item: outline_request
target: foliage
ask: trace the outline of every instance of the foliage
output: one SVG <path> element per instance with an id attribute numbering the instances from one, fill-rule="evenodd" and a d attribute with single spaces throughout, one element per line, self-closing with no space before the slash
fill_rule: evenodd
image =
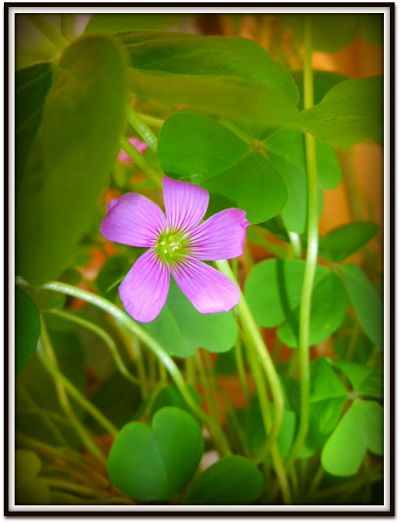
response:
<path id="1" fill-rule="evenodd" d="M 307 69 L 307 50 L 334 53 L 347 47 L 358 36 L 370 45 L 382 45 L 382 17 L 375 15 L 276 15 L 269 27 L 274 36 L 268 49 L 247 37 L 194 34 L 195 15 L 143 15 L 93 15 L 81 35 L 68 28 L 72 20 L 61 15 L 57 40 L 44 20 L 30 18 L 57 49 L 52 60 L 38 60 L 16 72 L 16 239 L 15 344 L 17 449 L 16 456 L 16 498 L 18 504 L 157 503 L 200 505 L 242 505 L 347 503 L 351 494 L 355 505 L 376 503 L 371 484 L 379 491 L 382 479 L 384 375 L 383 370 L 383 310 L 378 245 L 379 227 L 367 214 L 320 234 L 318 223 L 331 190 L 349 187 L 348 156 L 352 146 L 365 142 L 383 143 L 383 78 L 378 76 L 351 79 L 343 74 Z M 244 210 L 250 225 L 241 258 L 210 263 L 243 288 L 239 305 L 226 313 L 200 314 L 173 281 L 164 308 L 153 322 L 140 324 L 122 310 L 118 286 L 144 249 L 108 243 L 98 231 L 109 201 L 125 193 L 139 193 L 161 205 L 162 175 L 197 185 L 210 192 L 208 215 L 234 207 Z M 125 145 L 131 136 L 148 144 L 145 154 Z M 288 68 L 288 44 L 300 54 L 297 63 Z M 260 15 L 255 22 L 262 37 L 266 20 Z M 304 104 L 312 84 L 314 88 L 314 104 Z M 118 150 L 123 148 L 132 162 L 120 162 Z M 303 37 L 311 30 L 313 49 Z M 216 461 L 206 466 L 205 459 L 217 453 Z M 244 20 L 232 16 L 232 28 Z"/>

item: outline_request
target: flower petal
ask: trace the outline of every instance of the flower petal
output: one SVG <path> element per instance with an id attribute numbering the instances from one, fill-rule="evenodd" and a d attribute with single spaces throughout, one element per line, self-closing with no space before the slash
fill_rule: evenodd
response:
<path id="1" fill-rule="evenodd" d="M 107 239 L 119 243 L 139 247 L 150 247 L 153 243 L 160 231 L 166 227 L 166 222 L 164 214 L 158 206 L 152 201 L 142 195 L 133 193 L 127 193 L 120 197 L 109 202 L 107 215 L 101 225 L 100 230 L 103 236 Z"/>
<path id="2" fill-rule="evenodd" d="M 166 265 L 162 264 L 152 249 L 150 249 L 141 256 L 137 260 L 119 287 L 119 294 L 126 310 L 135 320 L 145 323 L 154 320 L 160 312 L 166 300 L 169 288 L 170 271 Z"/>
<path id="3" fill-rule="evenodd" d="M 189 235 L 192 254 L 197 259 L 210 261 L 213 260 L 224 260 L 240 256 L 243 252 L 246 229 L 249 224 L 246 218 L 246 213 L 240 209 L 230 208 L 222 211 L 214 215 L 193 230 Z"/>
<path id="4" fill-rule="evenodd" d="M 202 313 L 212 313 L 225 312 L 237 305 L 240 299 L 240 293 L 238 287 L 228 278 L 215 269 L 194 259 L 190 259 L 181 264 L 171 267 L 171 272 L 181 290 L 192 303 L 197 310 Z"/>
<path id="5" fill-rule="evenodd" d="M 190 183 L 174 180 L 165 176 L 163 179 L 163 188 L 164 202 L 166 213 L 168 226 L 179 231 L 187 231 L 198 225 L 205 214 L 208 206 L 209 198 L 209 193 L 204 189 Z"/>

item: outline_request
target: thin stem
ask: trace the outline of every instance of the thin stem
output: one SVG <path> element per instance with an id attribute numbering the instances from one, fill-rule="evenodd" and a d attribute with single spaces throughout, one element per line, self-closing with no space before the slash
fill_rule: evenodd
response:
<path id="1" fill-rule="evenodd" d="M 257 359 L 257 354 L 251 350 L 248 343 L 248 360 L 254 380 L 260 405 L 261 414 L 266 434 L 270 435 L 272 424 L 268 397 L 266 388 L 264 385 L 263 375 Z M 291 496 L 289 484 L 285 470 L 281 461 L 278 448 L 275 441 L 270 444 L 270 436 L 269 436 L 263 448 L 255 460 L 256 463 L 262 463 L 264 460 L 268 452 L 271 451 L 271 457 L 274 466 L 285 503 L 290 504 L 291 502 Z"/>
<path id="2" fill-rule="evenodd" d="M 301 240 L 300 235 L 297 233 L 289 231 L 287 231 L 288 237 L 291 245 L 293 256 L 296 258 L 301 258 L 302 251 Z"/>
<path id="3" fill-rule="evenodd" d="M 148 175 L 151 180 L 160 188 L 162 187 L 161 179 L 157 172 L 150 167 L 147 163 L 143 157 L 129 141 L 126 137 L 122 137 L 120 141 L 122 149 L 126 152 L 133 161 L 144 173 Z"/>
<path id="4" fill-rule="evenodd" d="M 39 352 L 39 355 L 44 365 L 49 372 L 56 379 L 59 384 L 61 384 L 70 395 L 78 403 L 109 433 L 114 436 L 119 432 L 114 425 L 91 403 L 85 398 L 82 394 L 59 370 L 55 364 L 55 362 L 50 361 L 43 353 Z M 48 337 L 45 333 L 43 339 L 47 350 L 50 346 Z"/>
<path id="5" fill-rule="evenodd" d="M 66 311 L 55 309 L 48 311 L 48 312 L 56 316 L 63 318 L 80 326 L 92 332 L 102 339 L 102 340 L 109 350 L 117 368 L 121 374 L 134 384 L 140 384 L 140 380 L 131 374 L 122 359 L 118 351 L 116 344 L 106 331 L 94 323 Z"/>
<path id="6" fill-rule="evenodd" d="M 247 401 L 249 401 L 250 396 L 247 378 L 245 369 L 242 349 L 240 337 L 238 336 L 234 349 L 235 353 L 236 368 L 237 367 L 240 384 Z"/>
<path id="7" fill-rule="evenodd" d="M 76 484 L 63 479 L 56 479 L 49 477 L 45 477 L 46 481 L 50 487 L 55 489 L 64 490 L 74 493 L 78 494 L 80 496 L 97 497 L 102 494 L 95 490 L 86 487 L 80 484 Z"/>
<path id="8" fill-rule="evenodd" d="M 203 360 L 201 354 L 198 349 L 195 354 L 195 360 L 199 375 L 201 385 L 203 389 L 209 413 L 214 419 L 218 420 L 219 418 L 217 407 L 214 401 L 211 384 L 207 373 L 204 366 Z"/>
<path id="9" fill-rule="evenodd" d="M 38 14 L 24 14 L 40 32 L 55 46 L 58 51 L 63 51 L 69 44 L 68 40 L 58 32 L 54 28 L 42 15 Z"/>
<path id="10" fill-rule="evenodd" d="M 305 147 L 307 167 L 308 195 L 307 251 L 306 262 L 300 306 L 299 345 L 300 397 L 300 418 L 298 432 L 289 457 L 289 463 L 293 462 L 304 443 L 308 432 L 309 422 L 310 369 L 309 358 L 309 334 L 311 307 L 311 301 L 315 271 L 317 266 L 318 250 L 318 180 L 315 137 L 306 132 L 305 139 Z M 304 46 L 305 50 L 304 65 L 304 107 L 309 110 L 313 105 L 313 83 L 311 25 L 309 17 L 307 16 L 305 26 Z"/>
<path id="11" fill-rule="evenodd" d="M 143 140 L 148 144 L 151 149 L 155 152 L 157 151 L 157 137 L 153 132 L 146 124 L 134 109 L 129 105 L 128 108 L 128 121 L 130 124 L 136 131 Z"/>
<path id="12" fill-rule="evenodd" d="M 80 422 L 72 408 L 65 390 L 65 384 L 60 378 L 60 373 L 58 371 L 58 364 L 53 347 L 45 326 L 44 321 L 42 321 L 42 335 L 41 333 L 42 349 L 40 344 L 38 354 L 44 366 L 53 377 L 61 407 L 69 418 L 72 424 L 83 443 L 90 452 L 104 464 L 106 460 L 101 451 L 94 442 L 84 426 Z"/>
<path id="13" fill-rule="evenodd" d="M 237 313 L 241 321 L 245 337 L 251 350 L 255 351 L 268 380 L 273 395 L 274 407 L 274 419 L 272 428 L 268 438 L 268 447 L 271 448 L 275 442 L 279 434 L 283 418 L 284 406 L 284 399 L 280 381 L 273 362 L 263 338 L 255 321 L 245 298 L 241 291 L 240 303 L 237 306 Z M 227 261 L 226 260 L 214 262 L 221 272 L 237 283 Z"/>
<path id="14" fill-rule="evenodd" d="M 162 127 L 164 123 L 164 120 L 153 116 L 138 112 L 138 116 L 146 123 L 151 126 L 158 128 Z"/>
<path id="15" fill-rule="evenodd" d="M 175 383 L 183 398 L 196 416 L 203 422 L 207 424 L 213 434 L 216 444 L 222 455 L 226 456 L 231 454 L 229 445 L 223 432 L 217 422 L 203 411 L 193 398 L 190 391 L 185 382 L 179 369 L 171 357 L 167 354 L 159 343 L 155 340 L 122 310 L 102 297 L 98 296 L 79 288 L 60 282 L 51 282 L 42 286 L 43 289 L 51 290 L 79 298 L 105 311 L 110 314 L 146 345 L 159 359 L 167 369 Z"/>

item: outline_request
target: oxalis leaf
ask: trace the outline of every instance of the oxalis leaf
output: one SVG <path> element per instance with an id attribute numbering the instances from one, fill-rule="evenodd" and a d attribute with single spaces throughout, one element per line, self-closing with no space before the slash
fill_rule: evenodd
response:
<path id="1" fill-rule="evenodd" d="M 382 455 L 383 451 L 383 409 L 378 403 L 367 401 L 356 401 L 350 408 L 343 417 L 332 434 L 327 441 L 323 449 L 321 459 L 323 467 L 328 473 L 339 476 L 350 476 L 357 473 L 367 450 L 369 450 L 375 454 Z"/>
<path id="2" fill-rule="evenodd" d="M 161 165 L 164 171 L 175 178 L 188 180 L 204 187 L 214 196 L 224 197 L 238 207 L 246 211 L 248 220 L 252 223 L 262 222 L 274 216 L 283 209 L 287 199 L 287 191 L 281 176 L 272 163 L 264 156 L 225 127 L 208 117 L 185 112 L 176 114 L 166 120 L 160 134 L 158 149 Z"/>
<path id="3" fill-rule="evenodd" d="M 191 486 L 187 495 L 186 500 L 187 504 L 206 505 L 233 505 L 250 504 L 256 501 L 262 493 L 264 481 L 262 474 L 254 464 L 242 456 L 236 455 L 221 459 L 203 472 L 195 481 Z"/>
<path id="4" fill-rule="evenodd" d="M 362 270 L 356 264 L 348 264 L 340 268 L 346 290 L 352 305 L 364 331 L 377 348 L 383 349 L 383 306 L 381 298 L 376 291 Z"/>
<path id="5" fill-rule="evenodd" d="M 328 232 L 327 235 L 320 239 L 320 255 L 325 258 L 336 263 L 342 261 L 368 243 L 378 231 L 378 227 L 376 223 L 365 221 L 360 221 L 343 225 Z"/>
<path id="6" fill-rule="evenodd" d="M 298 131 L 290 129 L 279 129 L 268 137 L 263 143 L 267 154 L 267 160 L 274 166 L 284 179 L 288 193 L 288 199 L 282 214 L 284 222 L 288 230 L 301 234 L 305 231 L 307 214 L 307 167 L 305 154 L 304 135 Z M 316 139 L 316 148 L 319 184 L 325 189 L 333 189 L 341 182 L 341 171 L 339 163 L 334 151 L 328 143 Z M 322 199 L 320 199 L 320 208 L 322 208 Z"/>
<path id="7" fill-rule="evenodd" d="M 293 260 L 269 259 L 258 264 L 251 270 L 245 284 L 245 294 L 258 325 L 266 327 L 273 327 L 281 325 L 278 334 L 279 339 L 289 347 L 296 348 L 298 344 L 299 312 L 305 265 L 304 260 Z M 310 320 L 310 345 L 316 344 L 328 338 L 341 325 L 347 306 L 347 301 L 343 286 L 339 278 L 326 267 L 318 266 L 315 277 Z"/>
<path id="8" fill-rule="evenodd" d="M 199 463 L 204 447 L 200 426 L 191 415 L 175 407 L 166 407 L 157 411 L 152 420 L 151 428 L 143 423 L 133 422 L 125 425 L 118 434 L 111 449 L 108 461 L 108 473 L 113 484 L 122 492 L 139 501 L 159 501 L 168 500 L 183 489 L 192 477 Z"/>
<path id="9" fill-rule="evenodd" d="M 366 140 L 371 140 L 381 144 L 383 140 L 383 81 L 381 76 L 348 80 L 337 84 L 329 90 L 320 103 L 303 113 L 308 122 L 308 130 L 321 139 L 329 142 L 333 147 L 345 148 Z"/>
<path id="10" fill-rule="evenodd" d="M 227 352 L 234 344 L 237 337 L 237 324 L 231 312 L 212 314 L 202 314 L 197 311 L 172 280 L 166 304 L 158 317 L 152 322 L 142 324 L 142 328 L 149 332 L 163 347 L 169 354 L 184 358 L 193 356 L 197 348 L 203 348 L 211 352 Z"/>
<path id="11" fill-rule="evenodd" d="M 154 99 L 170 106 L 176 104 L 212 115 L 218 115 L 253 124 L 272 125 L 289 125 L 303 130 L 305 123 L 304 119 L 295 107 L 298 97 L 297 88 L 289 73 L 254 42 L 240 38 L 199 36 L 175 33 L 137 32 L 120 35 L 129 54 L 132 67 L 130 71 L 130 83 L 132 91 L 140 97 Z"/>
<path id="12" fill-rule="evenodd" d="M 61 56 L 56 73 L 56 78 L 46 97 L 41 123 L 27 160 L 17 196 L 17 242 L 19 250 L 18 273 L 35 285 L 56 277 L 66 268 L 80 238 L 90 227 L 96 208 L 95 204 L 107 180 L 118 149 L 118 143 L 125 121 L 126 86 L 124 58 L 119 48 L 112 39 L 105 36 L 89 36 L 76 41 Z"/>

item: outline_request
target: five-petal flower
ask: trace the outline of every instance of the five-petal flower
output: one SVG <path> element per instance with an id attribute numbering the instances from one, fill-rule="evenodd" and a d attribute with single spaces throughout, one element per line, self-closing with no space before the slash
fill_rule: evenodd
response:
<path id="1" fill-rule="evenodd" d="M 132 246 L 149 248 L 135 263 L 119 287 L 120 296 L 125 308 L 132 317 L 141 322 L 150 322 L 158 316 L 166 300 L 169 288 L 170 275 L 174 278 L 181 290 L 200 313 L 214 313 L 228 311 L 239 302 L 240 294 L 239 289 L 231 280 L 209 265 L 201 262 L 227 259 L 236 257 L 242 254 L 248 222 L 244 211 L 236 208 L 226 209 L 212 216 L 202 223 L 209 201 L 209 195 L 206 190 L 190 183 L 163 177 L 163 190 L 165 213 L 152 201 L 140 194 L 127 193 L 109 203 L 107 215 L 101 225 L 101 234 L 109 240 Z"/>

